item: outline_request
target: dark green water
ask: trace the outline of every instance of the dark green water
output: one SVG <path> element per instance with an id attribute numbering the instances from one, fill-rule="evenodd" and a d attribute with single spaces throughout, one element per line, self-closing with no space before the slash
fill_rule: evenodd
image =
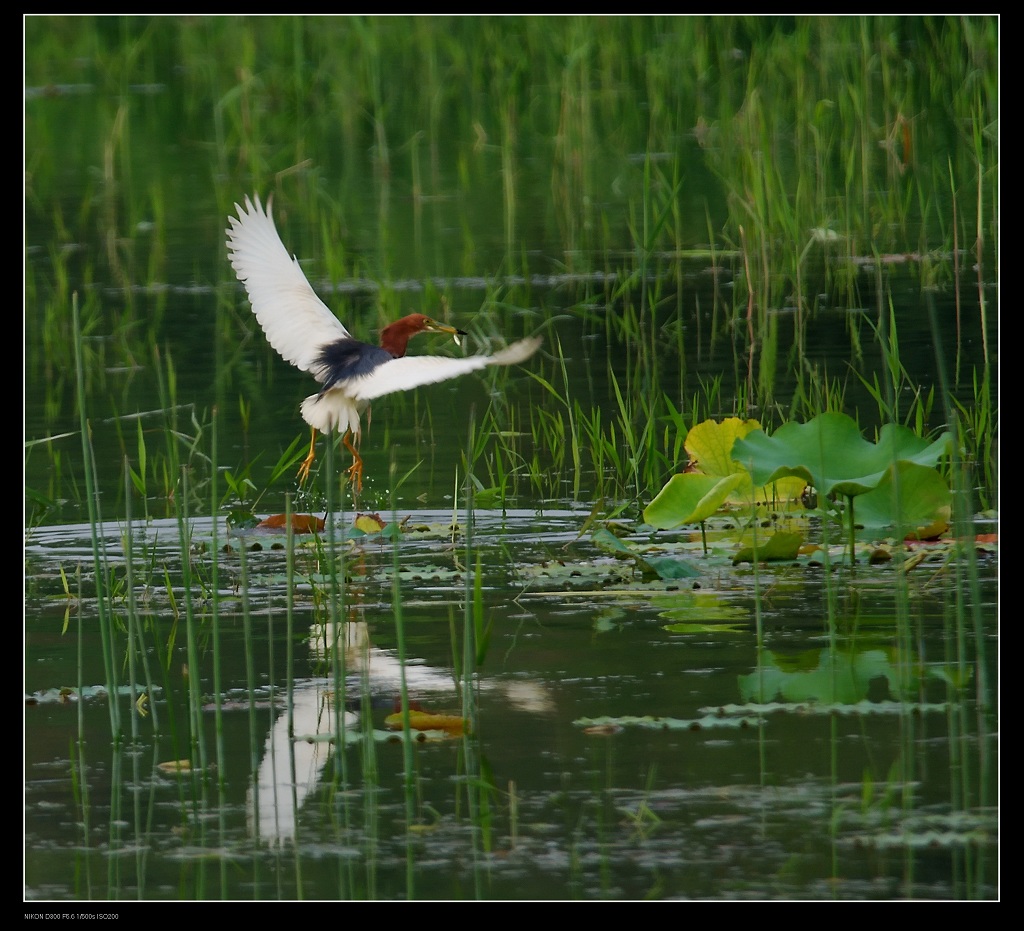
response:
<path id="1" fill-rule="evenodd" d="M 704 570 L 697 590 L 640 586 L 586 541 L 573 542 L 582 513 L 542 509 L 480 516 L 473 555 L 481 557 L 483 611 L 493 631 L 472 701 L 477 729 L 469 742 L 437 740 L 415 745 L 411 829 L 404 801 L 402 747 L 390 742 L 354 742 L 340 756 L 306 736 L 332 733 L 332 676 L 323 659 L 324 626 L 308 585 L 299 585 L 289 627 L 281 551 L 266 547 L 246 554 L 251 632 L 247 641 L 239 594 L 240 554 L 222 556 L 219 663 L 212 652 L 209 605 L 198 609 L 202 631 L 196 666 L 186 653 L 182 619 L 165 680 L 135 738 L 113 749 L 106 698 L 56 700 L 51 690 L 75 681 L 76 652 L 82 643 L 84 683 L 104 682 L 93 603 L 73 608 L 70 633 L 59 635 L 65 604 L 54 595 L 56 566 L 89 565 L 84 527 L 40 530 L 30 546 L 26 690 L 39 698 L 26 708 L 26 893 L 29 898 L 530 898 L 988 898 L 994 895 L 996 810 L 990 766 L 997 734 L 979 730 L 974 700 L 943 684 L 950 589 L 928 569 L 910 582 L 911 627 L 921 639 L 921 679 L 908 686 L 892 641 L 896 612 L 891 571 L 851 584 L 841 572 L 835 579 L 845 617 L 859 616 L 857 629 L 831 637 L 823 624 L 828 578 L 805 565 L 762 571 L 764 650 L 755 639 L 752 572 Z M 464 549 L 422 529 L 422 539 L 402 542 L 399 558 L 409 693 L 429 712 L 462 713 L 454 682 L 465 600 Z M 388 548 L 377 541 L 350 550 L 344 589 L 349 704 L 380 733 L 400 691 Z M 203 698 L 199 741 L 223 782 L 171 777 L 157 765 L 190 755 L 184 733 L 185 667 Z M 137 592 L 146 637 L 165 642 L 173 630 L 165 594 L 142 585 Z M 157 563 L 173 562 L 174 527 L 155 522 L 139 532 L 138 546 L 150 539 Z M 749 681 L 759 673 L 789 690 L 777 706 L 749 707 Z M 680 635 L 665 628 L 682 611 L 694 621 L 728 612 L 729 626 Z M 656 717 L 665 723 L 589 733 L 587 719 Z M 832 712 L 821 710 L 823 681 L 848 682 Z M 411 516 L 422 527 L 443 528 L 451 514 L 425 511 Z M 84 763 L 89 798 L 77 799 L 70 775 Z M 222 749 L 218 755 L 214 706 L 217 693 L 224 703 Z M 993 669 L 995 634 L 984 637 L 985 660 Z M 120 528 L 111 528 L 106 544 L 116 560 Z M 294 796 L 288 730 L 296 734 Z M 849 601 L 857 592 L 871 607 L 853 613 Z M 994 576 L 984 569 L 986 599 L 994 598 Z M 553 561 L 587 569 L 583 581 Z M 196 523 L 194 541 L 206 539 L 209 522 Z M 84 745 L 75 742 L 82 713 Z M 284 701 L 293 680 L 291 715 Z"/>

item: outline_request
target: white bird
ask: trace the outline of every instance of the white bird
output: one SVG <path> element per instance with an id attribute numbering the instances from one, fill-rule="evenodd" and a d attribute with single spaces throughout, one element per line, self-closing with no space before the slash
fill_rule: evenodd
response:
<path id="1" fill-rule="evenodd" d="M 272 219 L 272 194 L 265 209 L 257 195 L 254 203 L 247 195 L 244 208 L 235 203 L 238 216 L 230 216 L 226 233 L 229 258 L 238 279 L 244 284 L 253 310 L 269 342 L 286 361 L 311 374 L 323 386 L 319 392 L 304 399 L 300 407 L 302 417 L 312 428 L 310 449 L 298 472 L 299 482 L 305 482 L 314 459 L 317 431 L 328 434 L 333 430 L 343 434 L 344 443 L 354 457 L 348 473 L 356 491 L 361 490 L 363 463 L 356 446 L 349 440 L 350 434 L 359 442 L 360 416 L 372 399 L 452 378 L 492 365 L 511 365 L 523 362 L 536 352 L 543 339 L 529 336 L 493 354 L 464 357 L 405 356 L 408 340 L 418 332 L 446 332 L 457 338 L 465 333 L 422 314 L 410 314 L 382 329 L 379 347 L 355 339 L 315 293 L 296 259 L 287 252 Z"/>

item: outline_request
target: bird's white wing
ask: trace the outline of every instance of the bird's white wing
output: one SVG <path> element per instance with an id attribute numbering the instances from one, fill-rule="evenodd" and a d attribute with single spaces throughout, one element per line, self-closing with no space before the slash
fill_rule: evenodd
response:
<path id="1" fill-rule="evenodd" d="M 279 236 L 272 218 L 270 199 L 265 210 L 257 196 L 254 203 L 247 195 L 244 208 L 235 203 L 238 217 L 229 216 L 230 228 L 226 230 L 229 258 L 239 280 L 244 283 L 253 310 L 272 347 L 288 362 L 315 375 L 314 363 L 324 345 L 351 335 L 315 293 L 295 258 L 288 253 Z"/>
<path id="2" fill-rule="evenodd" d="M 369 401 L 388 394 L 451 379 L 491 365 L 514 365 L 526 360 L 541 346 L 541 337 L 531 337 L 512 344 L 495 354 L 453 358 L 438 356 L 405 356 L 382 364 L 367 375 L 356 378 L 347 383 L 344 392 L 356 401 Z"/>

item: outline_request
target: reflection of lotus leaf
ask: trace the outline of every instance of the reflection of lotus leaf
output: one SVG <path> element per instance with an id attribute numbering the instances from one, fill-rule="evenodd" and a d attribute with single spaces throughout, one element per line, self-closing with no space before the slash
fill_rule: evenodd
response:
<path id="1" fill-rule="evenodd" d="M 676 626 L 698 626 L 705 629 L 736 629 L 740 625 L 726 622 L 749 621 L 750 611 L 716 592 L 694 591 L 682 591 L 663 596 L 653 601 L 661 617 L 675 623 L 670 629 L 676 630 Z"/>
<path id="2" fill-rule="evenodd" d="M 797 668 L 792 668 L 792 661 L 770 652 L 765 655 L 761 668 L 739 678 L 740 692 L 745 701 L 769 701 L 777 697 L 790 701 L 816 701 L 832 703 L 855 703 L 866 699 L 871 681 L 884 678 L 893 697 L 899 697 L 899 677 L 884 650 L 832 651 L 824 649 L 816 653 L 802 654 Z"/>
<path id="3" fill-rule="evenodd" d="M 756 559 L 760 562 L 777 561 L 788 561 L 796 559 L 804 539 L 803 534 L 788 532 L 776 532 L 755 547 L 751 546 L 744 547 L 733 556 L 733 563 L 752 562 Z"/>

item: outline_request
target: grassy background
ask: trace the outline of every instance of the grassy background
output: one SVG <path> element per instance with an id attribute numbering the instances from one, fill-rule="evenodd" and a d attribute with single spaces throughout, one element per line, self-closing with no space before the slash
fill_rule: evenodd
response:
<path id="1" fill-rule="evenodd" d="M 559 325 L 562 352 L 518 419 L 549 463 L 574 451 L 577 493 L 581 458 L 600 476 L 614 463 L 618 491 L 652 492 L 679 461 L 681 417 L 754 412 L 773 422 L 855 404 L 835 358 L 862 375 L 880 403 L 868 420 L 892 416 L 936 430 L 954 413 L 953 398 L 989 416 L 974 428 L 981 461 L 992 460 L 996 258 L 998 241 L 998 17 L 68 17 L 25 18 L 26 388 L 30 439 L 63 432 L 78 423 L 70 384 L 72 291 L 81 299 L 86 397 L 118 418 L 141 396 L 153 409 L 177 402 L 177 379 L 234 418 L 224 435 L 237 436 L 246 425 L 245 398 L 259 398 L 276 365 L 242 306 L 223 251 L 224 218 L 245 191 L 272 192 L 288 248 L 316 262 L 309 273 L 361 337 L 407 309 L 486 307 L 473 322 L 481 339 Z M 955 322 L 948 373 L 934 371 L 932 348 L 901 331 L 903 354 L 893 359 L 889 320 L 929 333 L 922 307 L 935 299 Z M 901 389 L 925 397 L 938 386 L 936 417 L 897 409 Z M 565 379 L 566 353 L 582 358 L 590 373 L 582 385 Z M 142 368 L 146 374 L 112 385 L 112 373 Z M 136 457 L 134 437 L 119 437 L 121 451 Z"/>

